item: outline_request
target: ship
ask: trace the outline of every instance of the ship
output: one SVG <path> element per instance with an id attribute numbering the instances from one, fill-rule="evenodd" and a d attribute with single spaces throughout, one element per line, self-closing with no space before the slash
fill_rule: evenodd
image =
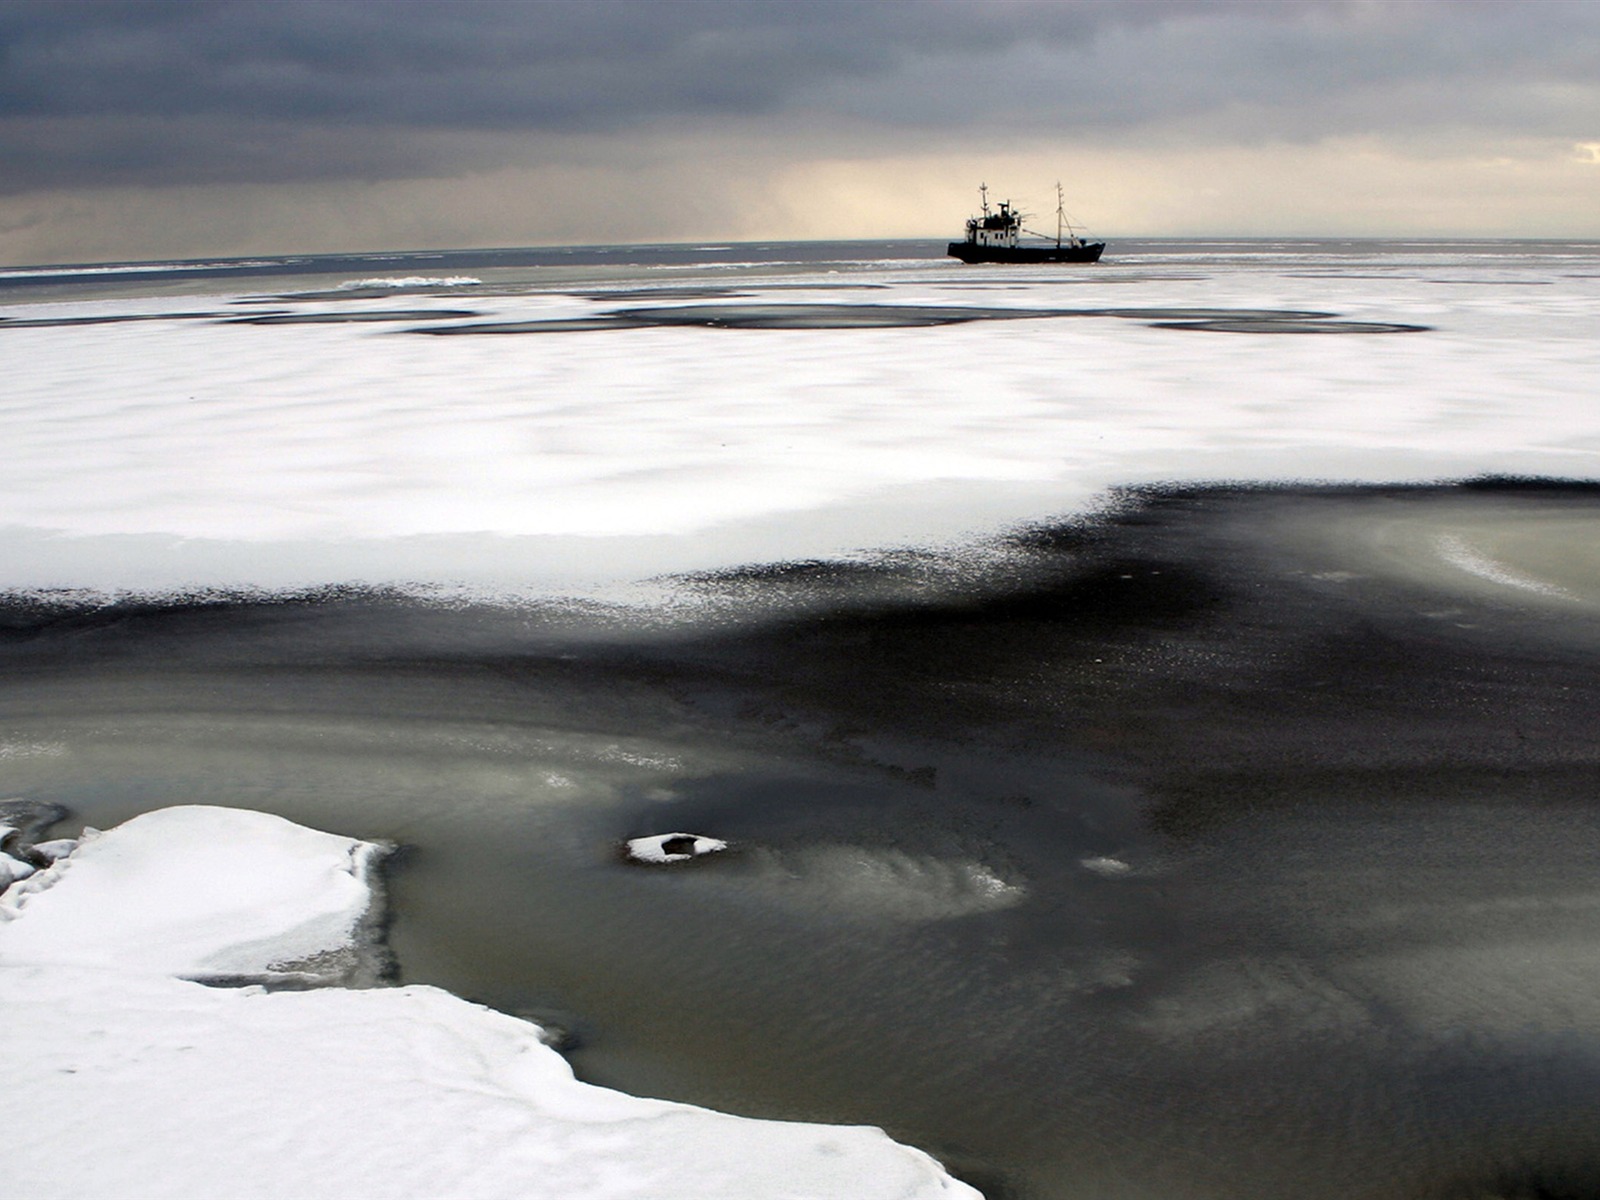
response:
<path id="1" fill-rule="evenodd" d="M 947 254 L 969 264 L 978 263 L 1036 264 L 1041 263 L 1093 263 L 1099 260 L 1105 248 L 1105 242 L 1087 242 L 1072 231 L 1066 220 L 1061 186 L 1057 183 L 1057 229 L 1053 242 L 1048 237 L 1022 228 L 1023 214 L 1008 201 L 1001 202 L 997 211 L 990 209 L 987 184 L 980 185 L 981 214 L 967 220 L 965 240 L 949 243 Z M 1043 241 L 1024 243 L 1019 238 L 1024 232 Z"/>

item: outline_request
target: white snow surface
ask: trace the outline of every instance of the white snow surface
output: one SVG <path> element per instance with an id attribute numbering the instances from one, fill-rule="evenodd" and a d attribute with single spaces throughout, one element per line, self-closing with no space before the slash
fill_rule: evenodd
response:
<path id="1" fill-rule="evenodd" d="M 748 302 L 1079 307 L 1187 306 L 1322 310 L 1341 320 L 1422 323 L 1430 332 L 1347 336 L 1197 332 L 1113 317 L 987 321 L 933 328 L 779 329 L 646 328 L 545 334 L 437 337 L 405 332 L 423 320 L 256 326 L 198 319 L 1 329 L 8 370 L 0 424 L 8 451 L 0 542 L 9 587 L 160 591 L 210 586 L 279 588 L 338 582 L 429 584 L 492 594 L 581 590 L 681 571 L 910 545 L 956 544 L 1015 522 L 1081 513 L 1118 485 L 1171 481 L 1266 480 L 1401 481 L 1500 473 L 1592 478 L 1600 465 L 1600 407 L 1591 402 L 1600 289 L 1595 257 L 1541 258 L 1509 244 L 1453 262 L 1448 254 L 1270 260 L 1162 275 L 1111 262 L 1079 272 L 886 265 L 847 276 L 881 290 L 842 290 L 819 276 Z M 406 297 L 406 308 L 471 305 L 480 323 L 594 317 L 622 307 L 556 291 Z M 250 312 L 222 296 L 0 305 L 0 318 Z M 394 306 L 384 299 L 274 302 L 274 310 L 359 314 Z"/>
<path id="2" fill-rule="evenodd" d="M 88 831 L 74 851 L 0 898 L 0 960 L 9 965 L 54 963 L 128 969 L 191 977 L 277 975 L 294 963 L 346 949 L 374 899 L 368 876 L 381 846 L 308 830 L 272 815 L 231 809 L 193 806 L 160 810 L 130 819 L 112 834 Z"/>
<path id="3" fill-rule="evenodd" d="M 233 1200 L 368 1196 L 526 1200 L 829 1198 L 855 1200 L 977 1197 L 921 1152 L 895 1144 L 877 1129 L 751 1120 L 581 1084 L 535 1026 L 426 987 L 269 991 L 259 986 L 211 987 L 175 976 L 271 967 L 313 953 L 344 952 L 370 892 L 363 876 L 380 848 L 249 812 L 190 805 L 149 813 L 82 842 L 74 852 L 0 896 L 0 1057 L 6 1071 L 8 1153 L 27 1168 L 27 1195 L 45 1200 L 112 1196 L 134 1200 L 224 1195 Z"/>

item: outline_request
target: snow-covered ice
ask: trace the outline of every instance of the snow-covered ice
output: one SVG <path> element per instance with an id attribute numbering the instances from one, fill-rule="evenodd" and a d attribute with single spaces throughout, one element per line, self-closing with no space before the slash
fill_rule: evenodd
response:
<path id="1" fill-rule="evenodd" d="M 334 978 L 354 969 L 354 960 L 368 951 L 362 929 L 374 904 L 374 863 L 383 852 L 380 846 L 303 829 L 272 815 L 221 808 L 165 809 L 131 819 L 110 835 L 88 830 L 73 851 L 0 897 L 0 959 L 8 964 L 69 964 L 154 972 L 199 979 L 246 977 L 269 981 L 328 976 L 331 963 L 342 963 Z"/>
<path id="2" fill-rule="evenodd" d="M 1600 277 L 1582 255 L 1554 261 L 1504 246 L 1461 263 L 1447 255 L 1289 256 L 1140 276 L 1137 262 L 1068 275 L 887 264 L 840 279 L 797 276 L 782 302 L 1043 309 L 1103 307 L 1326 311 L 1342 320 L 1428 325 L 1420 334 L 1317 336 L 1162 328 L 1128 315 L 974 322 L 935 328 L 722 329 L 687 326 L 493 336 L 421 337 L 418 320 L 267 326 L 184 318 L 56 327 L 0 328 L 9 364 L 2 414 L 8 457 L 1 543 L 9 586 L 163 590 L 200 586 L 306 586 L 329 582 L 432 583 L 511 593 L 633 581 L 659 573 L 971 538 L 1010 522 L 1084 510 L 1113 487 L 1164 480 L 1303 479 L 1386 481 L 1507 473 L 1588 478 L 1600 460 L 1600 413 L 1575 381 L 1591 377 Z M 630 307 L 570 292 L 497 290 L 487 284 L 426 301 L 442 309 L 468 299 L 481 322 L 577 321 Z M 227 301 L 202 296 L 6 305 L 9 320 L 216 313 Z M 272 311 L 358 313 L 383 306 L 384 299 L 272 301 Z"/>
<path id="3" fill-rule="evenodd" d="M 919 1151 L 899 1146 L 877 1129 L 749 1120 L 578 1083 L 536 1026 L 424 986 L 295 990 L 205 986 L 193 980 L 218 975 L 303 976 L 306 964 L 353 955 L 372 896 L 371 869 L 382 848 L 251 812 L 187 805 L 159 810 L 83 839 L 75 851 L 6 891 L 0 902 L 0 1056 L 4 1063 L 9 1154 L 26 1173 L 28 1196 L 47 1198 L 283 1197 L 471 1197 L 475 1200 L 758 1197 L 916 1198 L 977 1196 Z"/>

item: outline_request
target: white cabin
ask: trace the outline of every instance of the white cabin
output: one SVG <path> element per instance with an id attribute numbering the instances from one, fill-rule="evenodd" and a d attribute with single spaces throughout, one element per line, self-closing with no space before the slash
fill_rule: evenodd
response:
<path id="1" fill-rule="evenodd" d="M 1001 202 L 998 213 L 991 213 L 984 188 L 983 216 L 970 218 L 966 223 L 966 240 L 979 246 L 1013 248 L 1017 246 L 1021 227 L 1021 214 L 1014 210 L 1009 201 Z"/>

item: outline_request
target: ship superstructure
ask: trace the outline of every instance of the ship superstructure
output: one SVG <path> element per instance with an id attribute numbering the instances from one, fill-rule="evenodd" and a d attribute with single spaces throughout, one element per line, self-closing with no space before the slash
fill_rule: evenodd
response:
<path id="1" fill-rule="evenodd" d="M 1086 242 L 1072 231 L 1066 220 L 1061 186 L 1057 183 L 1057 231 L 1053 242 L 1024 243 L 1023 215 L 1009 200 L 1000 202 L 997 212 L 989 204 L 986 184 L 980 184 L 981 213 L 967 220 L 965 241 L 949 243 L 947 254 L 967 263 L 1090 263 L 1098 261 L 1105 248 L 1105 242 Z"/>

